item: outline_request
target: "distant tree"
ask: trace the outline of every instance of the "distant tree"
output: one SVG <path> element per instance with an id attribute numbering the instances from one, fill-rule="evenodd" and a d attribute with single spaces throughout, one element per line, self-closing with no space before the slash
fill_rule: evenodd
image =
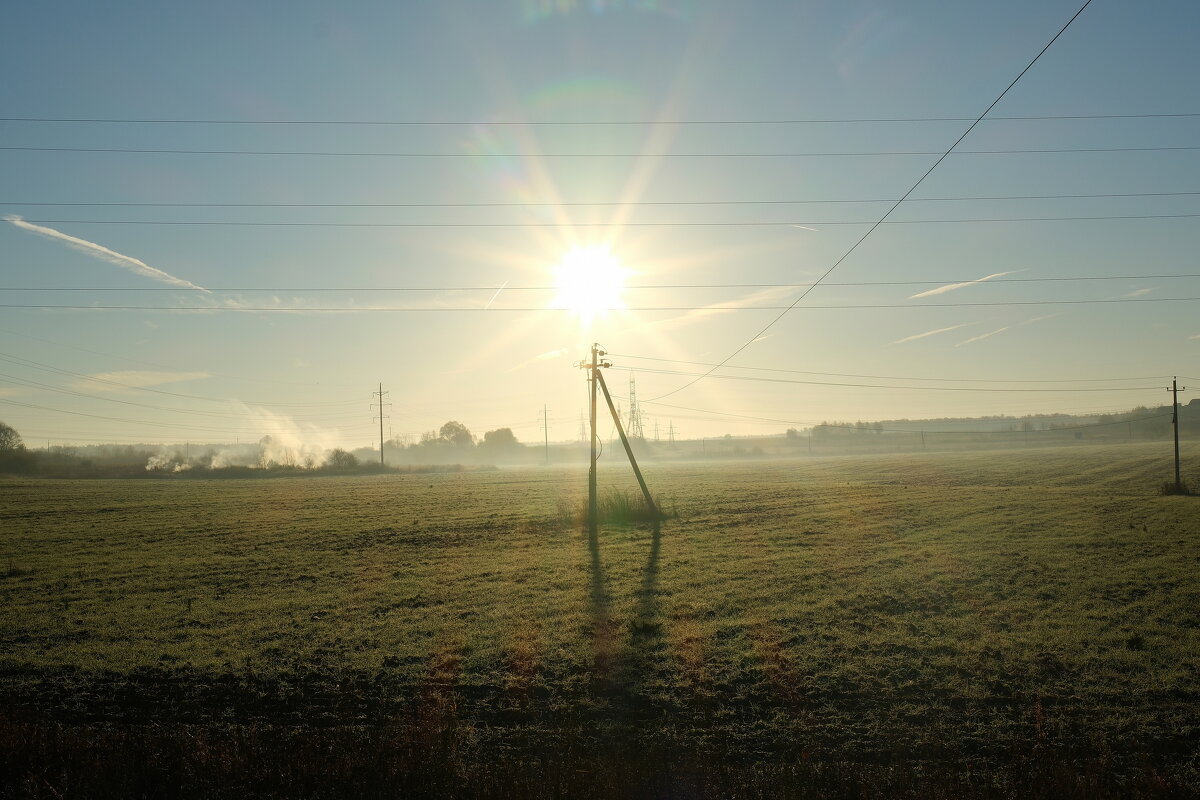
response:
<path id="1" fill-rule="evenodd" d="M 786 430 L 786 437 L 789 439 L 799 439 L 799 431 L 793 427 Z"/>
<path id="2" fill-rule="evenodd" d="M 0 473 L 28 473 L 32 471 L 37 459 L 36 454 L 27 451 L 21 438 L 17 431 L 7 424 L 0 422 Z"/>
<path id="3" fill-rule="evenodd" d="M 439 438 L 457 447 L 468 447 L 474 445 L 474 436 L 466 426 L 459 422 L 455 421 L 449 421 L 442 425 L 439 431 Z"/>
<path id="4" fill-rule="evenodd" d="M 483 444 L 489 448 L 504 449 L 513 449 L 520 445 L 511 429 L 506 427 L 491 431 L 485 432 L 483 440 Z"/>
<path id="5" fill-rule="evenodd" d="M 0 422 L 0 451 L 23 450 L 24 446 L 23 440 L 17 431 L 6 423 Z"/>
<path id="6" fill-rule="evenodd" d="M 334 469 L 343 470 L 348 470 L 356 468 L 359 464 L 359 459 L 352 453 L 340 448 L 335 448 L 328 453 L 326 460 L 326 466 Z"/>

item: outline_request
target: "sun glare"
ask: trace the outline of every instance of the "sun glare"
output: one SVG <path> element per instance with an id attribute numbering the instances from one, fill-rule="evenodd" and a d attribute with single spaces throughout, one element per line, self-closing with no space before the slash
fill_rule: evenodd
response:
<path id="1" fill-rule="evenodd" d="M 607 311 L 625 308 L 621 295 L 628 272 L 605 245 L 571 248 L 554 271 L 557 294 L 553 302 L 553 307 L 568 310 L 581 317 L 585 324 Z"/>

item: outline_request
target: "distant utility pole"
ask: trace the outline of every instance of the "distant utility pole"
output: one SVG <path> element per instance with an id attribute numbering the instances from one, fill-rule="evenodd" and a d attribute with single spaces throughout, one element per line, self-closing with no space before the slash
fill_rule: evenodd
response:
<path id="1" fill-rule="evenodd" d="M 546 465 L 550 464 L 548 438 L 548 411 L 546 405 L 543 405 L 544 443 L 545 463 Z"/>
<path id="2" fill-rule="evenodd" d="M 1174 433 L 1174 459 L 1175 487 L 1176 491 L 1182 493 L 1182 486 L 1180 462 L 1179 417 L 1178 391 L 1187 387 L 1178 387 L 1177 382 L 1177 377 L 1173 377 L 1171 391 L 1172 389 L 1173 403 L 1172 401 L 1173 413 L 1172 418 Z"/>
<path id="3" fill-rule="evenodd" d="M 672 420 L 669 424 L 669 429 L 668 434 L 669 438 L 668 442 L 671 447 L 674 447 L 675 443 L 675 429 Z"/>
<path id="4" fill-rule="evenodd" d="M 381 382 L 378 391 L 371 394 L 379 398 L 378 403 L 372 403 L 371 408 L 378 407 L 379 429 L 380 465 L 384 467 L 384 440 L 383 427 L 385 416 L 384 408 L 392 404 L 385 402 L 386 396 L 391 393 L 383 391 Z"/>
<path id="5" fill-rule="evenodd" d="M 584 417 L 581 411 L 580 415 L 579 426 L 578 440 L 582 443 L 585 439 L 585 426 Z"/>
<path id="6" fill-rule="evenodd" d="M 660 441 L 659 432 L 659 421 L 655 418 L 654 425 L 654 440 L 656 443 Z"/>

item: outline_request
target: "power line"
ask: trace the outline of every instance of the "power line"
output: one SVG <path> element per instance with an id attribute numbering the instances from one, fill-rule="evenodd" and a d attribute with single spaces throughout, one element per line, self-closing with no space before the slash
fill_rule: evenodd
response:
<path id="1" fill-rule="evenodd" d="M 112 358 L 129 363 L 169 370 L 176 369 L 178 365 L 167 365 L 131 358 L 124 356 L 85 348 L 6 329 L 0 327 L 0 333 L 16 336 L 27 340 L 40 342 L 62 348 L 104 357 Z M 238 381 L 309 387 L 315 385 L 288 381 L 271 380 L 215 373 L 210 373 L 210 377 L 215 377 Z M 342 401 L 347 404 L 353 401 Z"/>
<path id="2" fill-rule="evenodd" d="M 107 220 L 85 219 L 30 219 L 25 221 L 41 225 L 85 224 L 90 225 L 199 226 L 234 227 L 337 228 L 476 228 L 732 228 L 872 225 L 872 230 L 882 225 L 907 225 L 965 223 L 994 223 L 1179 219 L 1200 217 L 1198 213 L 1171 214 L 1018 217 L 1000 218 L 953 218 L 910 220 L 852 220 L 846 221 L 806 220 L 704 221 L 678 222 L 592 222 L 586 221 L 556 222 L 310 222 L 219 220 Z"/>
<path id="3" fill-rule="evenodd" d="M 133 311 L 177 311 L 199 313 L 223 312 L 260 313 L 457 313 L 476 312 L 499 313 L 533 312 L 573 313 L 572 309 L 533 306 L 447 307 L 351 306 L 338 307 L 314 306 L 281 307 L 275 306 L 209 306 L 40 304 L 0 304 L 0 308 L 46 310 Z M 1138 297 L 1130 298 L 980 302 L 884 304 L 843 304 L 809 305 L 804 307 L 813 310 L 892 309 L 919 309 L 945 307 L 989 307 L 1180 302 L 1197 302 L 1200 297 Z M 776 305 L 736 306 L 705 305 L 695 306 L 608 307 L 592 309 L 594 313 L 609 312 L 748 311 L 787 311 L 795 307 Z"/>
<path id="4" fill-rule="evenodd" d="M 143 420 L 133 420 L 61 409 L 4 398 L 0 398 L 0 403 L 33 409 L 119 422 L 128 423 L 136 425 L 177 430 L 190 430 L 228 434 L 253 433 L 257 431 L 243 429 L 239 430 L 233 430 L 221 428 L 210 428 L 188 424 L 172 423 L 162 423 Z"/>
<path id="5" fill-rule="evenodd" d="M 0 380 L 11 385 L 37 389 L 87 399 L 115 403 L 159 411 L 245 421 L 253 421 L 249 414 L 232 414 L 194 409 L 183 409 L 166 406 L 149 404 L 77 391 L 14 376 L 0 372 Z M 289 414 L 288 419 L 306 419 L 300 415 Z M 329 417 L 321 417 L 321 419 L 332 419 Z M 350 417 L 339 417 L 339 419 L 347 419 Z M 329 425 L 322 425 L 327 430 Z"/>
<path id="6" fill-rule="evenodd" d="M 542 159 L 608 158 L 655 159 L 760 159 L 941 156 L 940 161 L 950 154 L 939 151 L 899 151 L 751 152 L 661 152 L 653 153 L 631 152 L 568 152 L 549 153 L 493 152 L 377 151 L 287 150 L 75 147 L 37 146 L 0 146 L 0 151 L 27 152 L 241 156 L 326 157 L 437 159 L 474 159 L 482 157 L 512 159 L 534 157 Z M 1067 154 L 1074 153 L 1160 152 L 1199 150 L 1200 146 L 1148 146 L 1142 147 L 1070 148 L 1027 148 L 954 151 L 956 155 Z"/>
<path id="7" fill-rule="evenodd" d="M 755 416 L 655 402 L 645 401 L 650 404 L 661 407 L 764 423 L 799 425 L 856 430 L 856 425 L 845 423 L 814 422 L 810 420 L 787 420 Z M 954 423 L 978 425 L 982 421 L 1014 421 L 1039 415 L 1025 415 L 1021 417 L 998 417 L 971 419 L 934 419 L 909 421 L 913 426 L 923 421 L 943 425 Z M 1172 414 L 1156 414 L 1147 416 L 1120 420 L 1112 422 L 1090 423 L 1074 426 L 1064 426 L 1049 430 L 1071 430 L 1083 428 L 1123 425 L 1128 423 L 1170 417 Z M 951 434 L 960 435 L 979 433 L 1014 434 L 1024 431 L 980 431 L 976 430 L 936 431 L 924 430 L 927 435 Z M 919 433 L 921 428 L 887 428 L 871 429 L 895 433 Z M 1110 413 L 1129 413 L 1127 410 Z"/>
<path id="8" fill-rule="evenodd" d="M 225 292 L 492 292 L 500 290 L 507 292 L 542 292 L 557 291 L 559 287 L 550 285 L 515 286 L 510 284 L 496 285 L 454 286 L 373 286 L 317 287 L 260 286 L 194 288 L 169 286 L 135 286 L 131 287 L 91 286 L 62 287 L 0 286 L 0 291 L 23 291 L 50 292 L 69 291 L 92 292 L 200 292 L 206 294 Z M 1200 273 L 1176 273 L 1103 276 L 1075 276 L 1008 278 L 997 278 L 986 281 L 988 285 L 1011 283 L 1074 282 L 1133 280 L 1137 281 L 1200 278 Z M 717 284 L 643 284 L 622 287 L 624 291 L 647 290 L 742 289 L 775 288 L 803 288 L 816 283 L 721 283 Z M 978 278 L 957 277 L 934 280 L 899 280 L 885 281 L 823 282 L 822 287 L 858 287 L 941 285 L 977 282 Z"/>
<path id="9" fill-rule="evenodd" d="M 341 203 L 139 202 L 120 201 L 100 202 L 48 202 L 0 201 L 0 206 L 63 207 L 216 208 L 547 208 L 570 207 L 623 207 L 770 205 L 894 203 L 895 198 L 864 198 L 859 199 L 690 200 L 638 201 L 457 202 L 431 203 L 426 202 L 390 203 L 345 202 Z M 963 196 L 909 198 L 908 203 L 931 202 L 1002 201 L 1196 196 L 1199 192 L 1194 191 L 1177 192 L 1137 192 L 1031 195 Z"/>
<path id="10" fill-rule="evenodd" d="M 818 423 L 811 420 L 786 420 L 690 407 L 658 402 L 645 401 L 652 405 L 670 409 L 690 411 L 702 414 L 717 415 L 764 423 L 805 425 L 814 426 L 827 422 Z M 912 423 L 926 421 L 942 426 L 953 424 L 969 424 L 978 425 L 981 420 L 999 422 L 1015 420 L 1030 417 L 1046 416 L 1044 413 L 1033 415 L 1024 415 L 1020 417 L 1003 415 L 975 418 L 931 418 L 923 420 L 908 420 Z M 1130 413 L 1129 408 L 1113 409 L 1106 408 L 1088 415 L 1097 416 Z M 1073 415 L 1081 415 L 1084 411 L 1075 411 Z M 714 419 L 710 416 L 706 419 Z"/>
<path id="11" fill-rule="evenodd" d="M 779 373 L 873 379 L 969 383 L 967 382 L 988 383 L 1054 383 L 1077 382 L 1094 382 L 1166 380 L 1166 376 L 1148 376 L 1070 379 L 1008 379 L 923 377 L 875 375 L 819 372 L 776 368 L 741 366 L 726 366 L 727 369 L 747 370 Z M 711 363 L 630 355 L 626 354 L 608 353 L 611 358 L 625 358 L 710 367 L 715 365 Z M 624 368 L 636 371 L 634 367 Z"/>
<path id="12" fill-rule="evenodd" d="M 649 374 L 692 376 L 702 375 L 715 379 L 777 383 L 842 387 L 957 392 L 986 392 L 990 393 L 1013 392 L 1057 393 L 1062 392 L 1103 392 L 1160 390 L 1161 386 L 1084 387 L 1061 388 L 999 387 L 920 386 L 906 385 L 872 384 L 775 378 L 763 376 L 731 375 L 711 373 L 703 373 L 656 369 L 639 369 L 638 373 Z"/>
<path id="13" fill-rule="evenodd" d="M 113 201 L 105 202 L 54 202 L 0 201 L 0 206 L 67 207 L 205 208 L 423 208 L 432 209 L 455 208 L 550 208 L 573 207 L 640 207 L 766 205 L 837 204 L 895 203 L 895 198 L 863 198 L 859 199 L 771 199 L 749 200 L 714 200 L 511 202 L 446 202 L 442 203 L 412 202 L 373 203 L 359 202 L 326 203 L 148 202 Z M 931 202 L 1017 201 L 1032 200 L 1096 199 L 1199 196 L 1197 191 L 1178 192 L 1137 192 L 1023 195 L 961 196 L 909 198 L 908 203 Z"/>
<path id="14" fill-rule="evenodd" d="M 467 126 L 568 127 L 625 126 L 699 126 L 837 124 L 971 122 L 974 117 L 869 117 L 847 118 L 768 118 L 734 119 L 730 118 L 663 120 L 496 120 L 489 119 L 425 120 L 274 119 L 154 118 L 53 117 L 21 116 L 17 117 L 0 117 L 0 122 L 21 123 L 197 125 L 326 126 L 392 126 L 415 127 Z M 1159 113 L 1078 114 L 1068 115 L 1014 115 L 989 117 L 988 122 L 1013 121 L 1152 119 L 1200 117 L 1200 112 L 1169 112 Z"/>
<path id="15" fill-rule="evenodd" d="M 782 319 L 788 312 L 806 298 L 813 288 L 831 274 L 894 212 L 982 121 L 987 115 L 1008 93 L 1090 4 L 1092 0 L 1086 0 L 1083 4 L 1067 22 L 992 102 L 937 159 L 898 200 L 819 277 L 814 285 L 807 289 L 764 327 L 748 339 L 721 362 L 723 366 L 744 350 Z M 669 392 L 651 399 L 657 400 L 674 394 L 696 383 L 714 372 L 718 368 L 714 367 L 708 372 Z"/>
<path id="16" fill-rule="evenodd" d="M 234 400 L 227 398 L 216 398 L 169 391 L 119 382 L 111 379 L 75 372 L 10 354 L 0 352 L 0 361 L 38 370 L 72 377 L 125 389 L 183 398 L 222 403 L 241 402 L 251 405 L 267 406 L 300 407 L 344 406 L 358 403 L 359 401 L 291 402 L 265 402 Z"/>

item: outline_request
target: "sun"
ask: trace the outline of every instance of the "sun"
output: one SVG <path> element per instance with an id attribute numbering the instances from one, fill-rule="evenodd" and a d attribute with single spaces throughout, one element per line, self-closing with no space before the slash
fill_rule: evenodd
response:
<path id="1" fill-rule="evenodd" d="M 607 245 L 577 246 L 567 252 L 560 263 L 554 270 L 556 295 L 551 307 L 568 310 L 579 316 L 585 324 L 608 311 L 625 308 L 621 295 L 628 272 L 612 253 Z"/>

